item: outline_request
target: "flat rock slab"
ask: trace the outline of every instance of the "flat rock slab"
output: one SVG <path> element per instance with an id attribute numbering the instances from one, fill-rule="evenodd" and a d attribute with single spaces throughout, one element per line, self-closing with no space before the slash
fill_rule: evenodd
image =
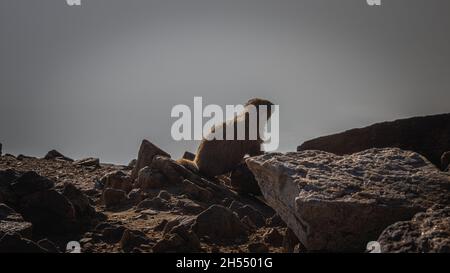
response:
<path id="1" fill-rule="evenodd" d="M 351 155 L 341 156 L 321 151 L 312 150 L 282 154 L 273 153 L 247 159 L 246 163 L 254 174 L 265 198 L 297 236 L 303 245 L 310 251 L 364 251 L 367 242 L 375 240 L 386 227 L 398 221 L 409 220 L 417 213 L 425 210 L 435 204 L 450 204 L 450 176 L 440 171 L 426 159 L 417 153 L 396 148 L 387 149 L 372 149 Z"/>
<path id="2" fill-rule="evenodd" d="M 377 241 L 380 243 L 382 252 L 408 253 L 450 253 L 450 207 L 445 207 L 443 208 L 429 208 L 426 212 L 418 213 L 412 220 L 399 222 L 392 225 L 385 229 Z"/>

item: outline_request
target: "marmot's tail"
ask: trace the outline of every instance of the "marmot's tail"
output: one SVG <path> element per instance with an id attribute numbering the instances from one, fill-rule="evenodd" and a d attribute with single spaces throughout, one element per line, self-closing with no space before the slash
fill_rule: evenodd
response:
<path id="1" fill-rule="evenodd" d="M 189 170 L 194 173 L 199 173 L 199 171 L 198 167 L 195 162 L 191 161 L 192 160 L 185 159 L 181 158 L 183 159 L 178 159 L 177 162 L 178 163 Z"/>

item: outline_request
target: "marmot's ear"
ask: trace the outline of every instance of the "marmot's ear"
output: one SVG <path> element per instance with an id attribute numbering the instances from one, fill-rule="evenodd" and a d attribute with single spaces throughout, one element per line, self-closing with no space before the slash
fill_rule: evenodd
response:
<path id="1" fill-rule="evenodd" d="M 268 105 L 266 106 L 274 105 L 273 103 L 267 100 L 259 98 L 253 98 L 249 100 L 245 105 L 245 106 L 252 105 L 258 106 L 261 105 Z"/>

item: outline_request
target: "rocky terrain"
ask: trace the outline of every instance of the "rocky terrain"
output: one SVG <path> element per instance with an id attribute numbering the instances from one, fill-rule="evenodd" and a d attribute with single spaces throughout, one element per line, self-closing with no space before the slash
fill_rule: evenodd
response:
<path id="1" fill-rule="evenodd" d="M 369 242 L 377 241 L 382 252 L 450 252 L 450 173 L 446 172 L 450 161 L 449 145 L 450 125 L 449 114 L 384 123 L 306 142 L 295 153 L 270 153 L 248 158 L 231 173 L 213 178 L 206 178 L 183 167 L 152 142 L 144 140 L 139 148 L 136 159 L 126 166 L 101 163 L 99 158 L 70 159 L 54 149 L 41 158 L 18 155 L 2 154 L 0 145 L 0 252 L 66 252 L 67 243 L 74 240 L 80 243 L 83 252 L 365 252 Z M 191 160 L 194 155 L 186 151 L 183 157 Z"/>
<path id="2" fill-rule="evenodd" d="M 2 155 L 0 161 L 0 252 L 65 252 L 67 241 L 80 241 L 82 252 L 280 252 L 293 250 L 297 241 L 287 230 L 286 226 L 270 207 L 258 198 L 231 187 L 230 177 L 219 177 L 214 181 L 209 181 L 186 170 L 171 159 L 169 155 L 144 139 L 140 149 L 138 159 L 132 162 L 136 166 L 122 166 L 107 164 L 100 164 L 98 159 L 92 158 L 75 161 L 53 150 L 42 158 L 22 156 Z"/>

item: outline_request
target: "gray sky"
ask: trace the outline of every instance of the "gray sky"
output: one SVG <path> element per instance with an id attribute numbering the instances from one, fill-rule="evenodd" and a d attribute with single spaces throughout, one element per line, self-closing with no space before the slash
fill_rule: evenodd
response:
<path id="1" fill-rule="evenodd" d="M 177 104 L 193 105 L 193 96 L 203 96 L 205 104 L 241 104 L 253 97 L 263 97 L 280 105 L 280 151 L 295 150 L 297 145 L 310 138 L 376 122 L 411 116 L 449 112 L 450 92 L 450 0 L 382 0 L 382 7 L 369 7 L 364 0 L 154 0 L 82 0 L 82 7 L 68 7 L 64 0 L 0 0 L 0 138 L 4 152 L 41 156 L 54 147 L 70 157 L 99 156 L 103 162 L 126 163 L 136 155 L 141 139 L 146 138 L 178 158 L 185 150 L 195 151 L 198 142 L 193 141 L 175 142 L 170 138 L 171 108 Z"/>

